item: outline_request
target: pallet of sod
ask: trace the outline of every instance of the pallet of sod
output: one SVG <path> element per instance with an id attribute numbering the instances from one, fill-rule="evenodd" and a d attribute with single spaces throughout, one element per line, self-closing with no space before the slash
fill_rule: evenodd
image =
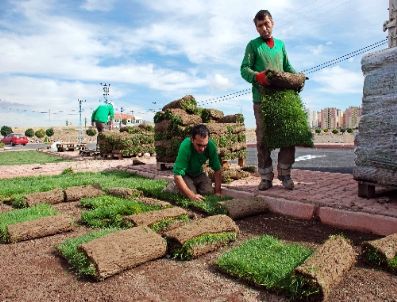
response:
<path id="1" fill-rule="evenodd" d="M 312 251 L 308 248 L 298 244 L 290 244 L 268 235 L 265 235 L 260 237 L 248 240 L 239 246 L 223 254 L 217 259 L 216 264 L 223 272 L 250 282 L 257 285 L 262 286 L 269 290 L 286 294 L 290 296 L 295 295 L 295 286 L 293 276 L 293 272 L 296 267 L 305 261 L 305 259 L 311 255 Z"/>
<path id="2" fill-rule="evenodd" d="M 161 209 L 161 205 L 154 205 L 146 204 L 137 200 L 127 199 L 117 197 L 108 195 L 99 196 L 99 197 L 83 199 L 79 202 L 81 206 L 90 209 L 81 213 L 81 222 L 87 226 L 100 228 L 115 227 L 129 227 L 133 226 L 123 219 L 126 216 Z"/>
<path id="3" fill-rule="evenodd" d="M 72 230 L 73 228 L 73 221 L 68 217 L 63 215 L 59 215 L 55 209 L 51 205 L 45 204 L 41 204 L 28 208 L 14 210 L 3 213 L 0 214 L 0 243 L 10 243 L 44 237 Z"/>
<path id="4" fill-rule="evenodd" d="M 159 235 L 150 229 L 145 227 L 136 227 L 126 230 L 120 230 L 116 228 L 103 229 L 98 231 L 91 232 L 85 235 L 75 238 L 68 239 L 56 247 L 61 256 L 63 256 L 80 277 L 90 277 L 99 281 L 126 270 L 144 263 L 161 257 L 165 255 L 167 249 L 165 240 Z"/>
<path id="5" fill-rule="evenodd" d="M 397 275 L 397 233 L 395 233 L 382 238 L 377 240 L 369 241 L 363 243 L 363 257 L 364 261 L 376 267 L 383 268 Z"/>
<path id="6" fill-rule="evenodd" d="M 188 260 L 218 249 L 223 246 L 236 239 L 239 231 L 239 228 L 231 218 L 225 215 L 216 215 L 192 221 L 180 227 L 167 232 L 163 235 L 167 238 L 168 244 L 169 252 L 173 258 L 184 260 Z"/>

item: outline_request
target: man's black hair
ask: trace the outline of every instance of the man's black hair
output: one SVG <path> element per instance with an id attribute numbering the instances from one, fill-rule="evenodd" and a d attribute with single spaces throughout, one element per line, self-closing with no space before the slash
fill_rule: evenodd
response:
<path id="1" fill-rule="evenodd" d="M 272 17 L 271 13 L 267 10 L 262 10 L 258 11 L 253 20 L 256 26 L 257 22 L 258 21 L 263 21 L 266 17 L 267 15 L 271 20 L 272 18 Z"/>
<path id="2" fill-rule="evenodd" d="M 209 137 L 210 135 L 208 128 L 203 124 L 198 124 L 193 127 L 191 131 L 191 136 L 193 139 L 198 135 L 202 137 Z"/>

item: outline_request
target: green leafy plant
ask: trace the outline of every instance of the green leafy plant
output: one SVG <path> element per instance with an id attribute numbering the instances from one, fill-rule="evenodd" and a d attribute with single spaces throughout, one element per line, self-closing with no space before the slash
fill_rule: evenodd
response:
<path id="1" fill-rule="evenodd" d="M 32 138 L 34 135 L 34 130 L 32 128 L 28 128 L 25 132 L 25 136 Z"/>
<path id="2" fill-rule="evenodd" d="M 336 129 L 333 129 L 332 132 L 333 134 L 337 134 L 340 132 Z"/>
<path id="3" fill-rule="evenodd" d="M 94 128 L 89 128 L 86 130 L 86 134 L 89 136 L 94 136 L 98 133 L 97 132 Z"/>
<path id="4" fill-rule="evenodd" d="M 316 134 L 320 134 L 321 133 L 321 129 L 320 128 L 316 128 L 315 131 Z"/>
<path id="5" fill-rule="evenodd" d="M 353 133 L 353 129 L 351 128 L 347 128 L 346 132 L 347 131 L 349 133 Z"/>
<path id="6" fill-rule="evenodd" d="M 169 226 L 175 223 L 182 222 L 187 222 L 190 220 L 188 215 L 186 214 L 184 214 L 177 217 L 167 218 L 163 219 L 160 221 L 149 226 L 153 231 L 157 232 L 161 232 L 167 229 L 168 229 Z"/>
<path id="7" fill-rule="evenodd" d="M 5 146 L 6 145 L 2 142 L 0 142 L 0 148 L 4 148 Z"/>
<path id="8" fill-rule="evenodd" d="M 45 135 L 45 131 L 44 129 L 40 129 L 35 132 L 35 136 L 40 139 L 41 137 L 42 139 Z"/>
<path id="9" fill-rule="evenodd" d="M 50 128 L 46 129 L 45 133 L 48 137 L 52 137 L 54 134 L 54 129 L 53 128 Z"/>
<path id="10" fill-rule="evenodd" d="M 6 136 L 11 133 L 13 133 L 12 128 L 8 126 L 4 125 L 5 126 L 2 126 L 0 131 L 1 135 Z"/>
<path id="11" fill-rule="evenodd" d="M 70 167 L 69 168 L 65 168 L 61 173 L 61 175 L 69 175 L 75 173 L 73 169 Z"/>

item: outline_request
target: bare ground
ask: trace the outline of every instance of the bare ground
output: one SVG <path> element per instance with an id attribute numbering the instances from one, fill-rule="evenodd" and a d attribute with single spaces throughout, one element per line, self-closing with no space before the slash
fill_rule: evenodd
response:
<path id="1" fill-rule="evenodd" d="M 213 264 L 218 256 L 230 248 L 230 246 L 190 261 L 177 261 L 165 258 L 150 262 L 129 270 L 98 283 L 77 278 L 69 268 L 66 262 L 54 252 L 54 246 L 67 238 L 81 235 L 89 230 L 81 225 L 74 232 L 7 245 L 0 245 L 0 301 L 288 301 L 285 297 L 273 294 L 260 287 L 255 287 L 220 273 Z M 315 248 L 330 235 L 342 233 L 341 231 L 322 225 L 317 222 L 307 222 L 266 214 L 237 221 L 241 231 L 239 238 L 232 246 L 236 246 L 247 239 L 264 234 L 270 234 L 284 240 L 298 242 Z M 397 301 L 397 276 L 367 267 L 359 262 L 347 275 L 331 294 L 330 301 Z M 79 217 L 80 213 L 77 202 L 54 205 L 63 213 Z M 349 238 L 353 241 L 357 250 L 361 241 L 377 238 L 371 235 L 353 232 L 342 232 Z M 7 206 L 2 205 L 2 210 L 8 210 Z"/>

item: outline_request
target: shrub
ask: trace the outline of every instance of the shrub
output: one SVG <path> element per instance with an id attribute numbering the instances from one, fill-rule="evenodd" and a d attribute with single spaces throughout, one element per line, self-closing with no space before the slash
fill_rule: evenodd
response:
<path id="1" fill-rule="evenodd" d="M 5 144 L 2 142 L 0 142 L 0 148 L 4 148 Z"/>
<path id="2" fill-rule="evenodd" d="M 345 128 L 341 128 L 340 131 L 342 134 L 346 132 L 346 129 Z"/>
<path id="3" fill-rule="evenodd" d="M 333 129 L 332 132 L 333 134 L 337 134 L 340 132 L 336 129 Z"/>
<path id="4" fill-rule="evenodd" d="M 34 136 L 34 130 L 32 128 L 28 128 L 25 132 L 25 136 L 30 137 L 30 138 Z"/>
<path id="5" fill-rule="evenodd" d="M 353 129 L 349 128 L 348 127 L 346 131 L 349 133 L 353 133 Z"/>
<path id="6" fill-rule="evenodd" d="M 11 133 L 13 132 L 11 128 L 11 127 L 5 125 L 3 126 L 2 126 L 0 131 L 1 133 L 1 135 L 6 136 Z"/>
<path id="7" fill-rule="evenodd" d="M 324 131 L 322 132 L 326 133 L 330 130 L 327 128 L 326 128 L 322 130 Z"/>
<path id="8" fill-rule="evenodd" d="M 127 120 L 126 119 L 122 119 L 121 123 L 124 125 L 127 125 Z"/>
<path id="9" fill-rule="evenodd" d="M 54 131 L 53 128 L 48 128 L 47 130 L 46 128 L 45 134 L 49 137 L 53 136 L 54 135 Z"/>
<path id="10" fill-rule="evenodd" d="M 320 134 L 321 133 L 321 129 L 320 128 L 316 128 L 315 131 L 315 133 Z"/>
<path id="11" fill-rule="evenodd" d="M 45 136 L 45 132 L 44 129 L 40 129 L 35 132 L 35 136 L 38 138 L 43 138 Z"/>
<path id="12" fill-rule="evenodd" d="M 98 133 L 97 132 L 94 128 L 90 128 L 86 130 L 86 134 L 89 136 L 94 136 Z"/>

